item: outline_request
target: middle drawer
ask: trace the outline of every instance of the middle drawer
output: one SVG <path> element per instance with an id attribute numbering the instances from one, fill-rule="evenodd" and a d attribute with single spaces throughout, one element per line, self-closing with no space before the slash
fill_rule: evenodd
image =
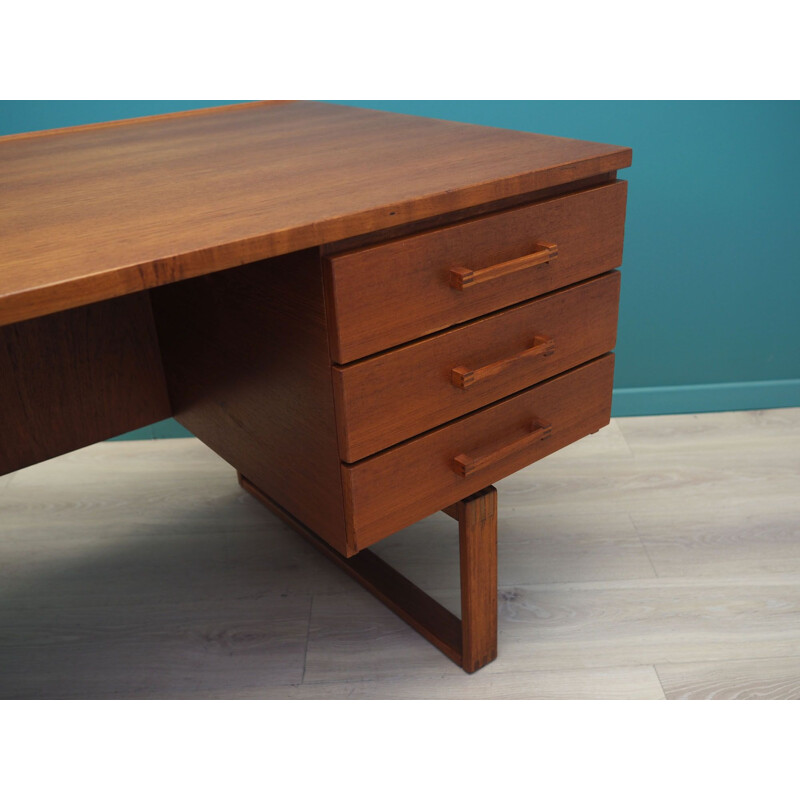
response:
<path id="1" fill-rule="evenodd" d="M 349 464 L 612 350 L 615 346 L 620 282 L 619 272 L 611 272 L 416 342 L 345 367 L 333 367 L 333 380 L 341 458 Z"/>

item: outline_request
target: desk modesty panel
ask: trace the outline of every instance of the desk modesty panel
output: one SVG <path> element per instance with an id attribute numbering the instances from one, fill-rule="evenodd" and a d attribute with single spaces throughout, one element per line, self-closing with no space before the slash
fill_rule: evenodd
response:
<path id="1" fill-rule="evenodd" d="M 251 104 L 0 138 L 0 405 L 0 475 L 173 415 L 235 468 L 244 486 L 469 672 L 496 657 L 496 494 L 490 484 L 605 425 L 609 421 L 627 186 L 615 173 L 632 162 L 628 148 L 309 102 Z M 366 550 L 371 544 L 441 508 L 459 520 L 464 618 L 458 620 Z"/>

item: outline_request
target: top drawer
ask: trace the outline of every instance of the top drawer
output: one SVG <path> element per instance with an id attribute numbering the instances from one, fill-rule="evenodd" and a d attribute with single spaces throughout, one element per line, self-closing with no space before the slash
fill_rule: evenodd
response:
<path id="1" fill-rule="evenodd" d="M 338 363 L 346 363 L 615 268 L 621 265 L 627 183 L 620 181 L 609 184 L 330 257 L 326 264 L 326 279 L 333 322 L 331 334 L 332 359 Z"/>

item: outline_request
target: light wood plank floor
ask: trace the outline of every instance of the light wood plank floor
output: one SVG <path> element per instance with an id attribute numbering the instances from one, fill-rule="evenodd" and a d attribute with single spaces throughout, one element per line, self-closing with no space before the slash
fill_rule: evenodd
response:
<path id="1" fill-rule="evenodd" d="M 500 499 L 500 628 L 498 661 L 468 677 L 238 488 L 233 470 L 195 439 L 102 443 L 0 479 L 0 698 L 28 698 L 800 698 L 800 408 L 768 411 L 614 419 L 609 427 L 498 484 Z M 380 543 L 375 550 L 451 608 L 458 612 L 457 534 L 454 522 L 440 513 Z"/>

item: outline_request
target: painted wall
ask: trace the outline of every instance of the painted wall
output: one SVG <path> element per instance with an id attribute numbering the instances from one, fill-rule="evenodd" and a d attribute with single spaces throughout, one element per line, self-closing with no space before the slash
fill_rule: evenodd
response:
<path id="1" fill-rule="evenodd" d="M 458 121 L 632 146 L 634 154 L 633 166 L 619 175 L 630 181 L 614 401 L 614 415 L 708 411 L 800 405 L 800 147 L 800 102 L 342 101 L 346 104 Z M 221 104 L 226 101 L 5 102 L 0 102 L 0 134 L 146 115 Z M 143 435 L 169 435 L 179 428 L 167 423 L 145 430 Z"/>

